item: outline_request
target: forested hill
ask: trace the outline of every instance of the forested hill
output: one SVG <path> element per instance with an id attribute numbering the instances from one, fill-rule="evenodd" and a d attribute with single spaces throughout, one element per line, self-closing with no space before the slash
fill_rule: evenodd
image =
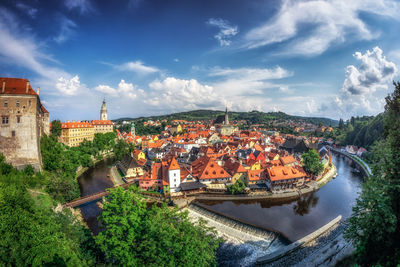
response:
<path id="1" fill-rule="evenodd" d="M 233 112 L 230 111 L 228 112 L 230 120 L 245 120 L 252 124 L 267 123 L 274 121 L 279 122 L 290 121 L 312 123 L 318 125 L 321 123 L 326 126 L 338 126 L 338 121 L 327 118 L 311 117 L 304 117 L 291 115 L 281 112 L 261 112 L 257 111 L 245 112 Z M 196 120 L 215 120 L 219 116 L 223 115 L 225 111 L 209 110 L 196 110 L 192 111 L 182 112 L 159 116 L 155 116 L 134 118 L 120 118 L 113 121 L 132 120 L 146 119 L 149 120 L 164 120 L 162 119 L 172 120 L 179 119 L 191 121 Z"/>

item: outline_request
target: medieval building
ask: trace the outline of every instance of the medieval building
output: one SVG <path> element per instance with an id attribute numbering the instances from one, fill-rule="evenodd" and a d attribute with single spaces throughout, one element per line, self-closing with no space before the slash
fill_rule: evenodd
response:
<path id="1" fill-rule="evenodd" d="M 0 131 L 0 151 L 5 157 L 7 162 L 18 168 L 22 168 L 27 165 L 32 165 L 35 169 L 40 169 L 41 165 L 40 139 L 43 134 L 49 134 L 49 113 L 41 103 L 39 96 L 39 87 L 35 93 L 27 79 L 13 78 L 0 78 L 0 84 L 1 88 L 0 95 L 0 114 L 1 118 Z"/>
<path id="2" fill-rule="evenodd" d="M 226 107 L 225 115 L 225 119 L 223 123 L 223 124 L 218 127 L 217 126 L 217 131 L 222 135 L 228 136 L 234 133 L 235 132 L 239 131 L 238 127 L 234 126 L 235 125 L 230 125 L 229 120 L 228 111 Z"/>
<path id="3" fill-rule="evenodd" d="M 107 119 L 108 118 L 106 104 L 105 99 L 104 99 L 101 107 L 100 114 L 100 120 L 92 120 L 91 122 L 94 128 L 94 134 L 99 133 L 105 133 L 112 132 L 113 130 L 113 123 L 112 121 Z"/>

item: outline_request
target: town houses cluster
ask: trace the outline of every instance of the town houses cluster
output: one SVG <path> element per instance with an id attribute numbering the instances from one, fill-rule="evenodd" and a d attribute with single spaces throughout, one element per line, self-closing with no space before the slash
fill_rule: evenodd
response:
<path id="1" fill-rule="evenodd" d="M 331 159 L 330 153 L 319 138 L 298 137 L 291 135 L 282 135 L 278 132 L 263 129 L 241 130 L 234 124 L 229 122 L 228 111 L 225 111 L 225 121 L 220 123 L 178 120 L 171 121 L 159 135 L 139 136 L 135 134 L 135 124 L 132 122 L 130 132 L 121 132 L 117 130 L 117 137 L 129 143 L 134 143 L 136 148 L 132 153 L 125 156 L 117 165 L 126 182 L 136 182 L 142 189 L 161 192 L 165 194 L 180 195 L 194 194 L 205 191 L 210 192 L 223 192 L 227 190 L 227 186 L 242 180 L 250 192 L 278 192 L 303 188 L 320 177 L 312 177 L 304 171 L 301 161 L 301 154 L 311 149 L 316 149 L 320 154 L 321 161 L 327 169 Z M 151 121 L 153 125 L 160 123 Z"/>

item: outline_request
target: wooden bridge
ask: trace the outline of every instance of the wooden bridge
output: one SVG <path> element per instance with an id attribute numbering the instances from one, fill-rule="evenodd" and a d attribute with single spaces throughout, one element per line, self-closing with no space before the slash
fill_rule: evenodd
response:
<path id="1" fill-rule="evenodd" d="M 62 205 L 65 207 L 68 207 L 75 208 L 91 202 L 100 200 L 101 199 L 110 193 L 106 190 L 104 190 L 96 193 L 78 198 Z M 144 191 L 140 193 L 143 195 L 149 196 L 153 198 L 157 198 L 159 200 L 163 200 L 163 196 L 158 196 L 149 192 Z M 133 182 L 129 182 L 124 184 L 112 187 L 110 188 L 115 188 L 119 187 L 126 188 L 133 184 L 135 184 L 134 180 Z"/>

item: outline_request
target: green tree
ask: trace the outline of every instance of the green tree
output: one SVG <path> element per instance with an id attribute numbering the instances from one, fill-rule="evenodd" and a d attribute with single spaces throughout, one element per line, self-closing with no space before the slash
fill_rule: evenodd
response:
<path id="1" fill-rule="evenodd" d="M 345 126 L 344 123 L 343 119 L 341 117 L 339 121 L 339 126 L 338 126 L 340 130 L 343 130 Z"/>
<path id="2" fill-rule="evenodd" d="M 363 265 L 377 265 L 394 266 L 400 263 L 400 156 L 400 83 L 394 83 L 395 89 L 393 93 L 386 98 L 384 118 L 384 141 L 378 143 L 379 147 L 378 152 L 380 154 L 373 168 L 374 175 L 367 179 L 363 186 L 361 194 L 353 210 L 353 214 L 349 220 L 349 227 L 345 233 L 345 237 L 352 240 L 356 247 L 356 258 L 358 262 Z"/>
<path id="3" fill-rule="evenodd" d="M 227 187 L 228 191 L 232 194 L 243 194 L 245 190 L 246 186 L 243 180 L 239 179 L 232 185 L 230 185 Z"/>
<path id="4" fill-rule="evenodd" d="M 307 152 L 303 153 L 302 156 L 303 167 L 306 172 L 311 174 L 314 175 L 318 175 L 322 172 L 324 168 L 322 163 L 320 161 L 320 157 L 318 153 L 315 149 L 312 149 Z"/>
<path id="5" fill-rule="evenodd" d="M 61 136 L 61 122 L 58 120 L 53 120 L 51 124 L 51 134 L 52 134 L 58 137 Z"/>
<path id="6" fill-rule="evenodd" d="M 96 242 L 105 255 L 108 261 L 114 265 L 127 266 L 216 266 L 216 251 L 220 242 L 210 231 L 202 222 L 195 226 L 189 221 L 187 212 L 181 212 L 176 209 L 170 210 L 165 203 L 159 207 L 155 204 L 146 209 L 146 203 L 138 192 L 136 186 L 125 191 L 121 188 L 111 189 L 104 204 L 102 213 L 99 218 L 104 230 L 96 236 Z"/>

